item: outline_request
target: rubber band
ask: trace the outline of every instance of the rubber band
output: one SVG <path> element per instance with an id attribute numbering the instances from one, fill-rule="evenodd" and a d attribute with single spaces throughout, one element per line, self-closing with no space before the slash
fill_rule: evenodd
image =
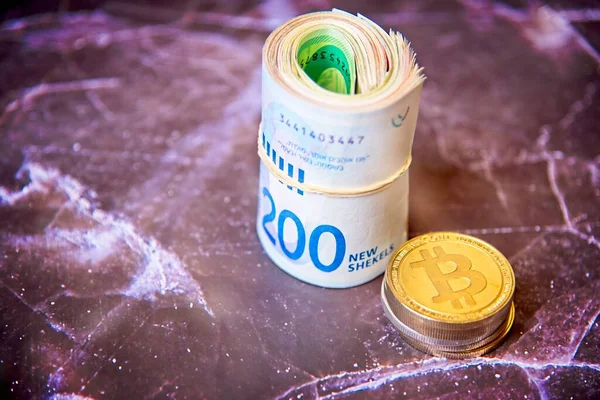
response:
<path id="1" fill-rule="evenodd" d="M 408 171 L 413 157 L 409 154 L 406 161 L 397 172 L 382 181 L 360 188 L 344 188 L 332 189 L 321 186 L 298 182 L 287 175 L 277 167 L 266 153 L 262 145 L 262 123 L 258 133 L 258 155 L 271 174 L 285 185 L 294 187 L 296 189 L 306 192 L 325 195 L 329 197 L 358 197 L 375 193 L 384 190 L 391 185 Z"/>

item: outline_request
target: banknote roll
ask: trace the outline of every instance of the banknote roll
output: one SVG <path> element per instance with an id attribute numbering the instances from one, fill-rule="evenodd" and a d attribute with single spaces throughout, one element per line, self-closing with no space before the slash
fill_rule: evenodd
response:
<path id="1" fill-rule="evenodd" d="M 258 152 L 261 159 L 257 223 L 258 236 L 268 256 L 282 269 L 294 277 L 318 286 L 344 288 L 367 282 L 382 273 L 393 250 L 406 241 L 408 209 L 408 172 L 422 86 L 424 76 L 406 39 L 394 30 L 388 33 L 367 18 L 334 10 L 300 16 L 279 27 L 268 37 L 263 50 L 262 118 L 258 134 Z"/>

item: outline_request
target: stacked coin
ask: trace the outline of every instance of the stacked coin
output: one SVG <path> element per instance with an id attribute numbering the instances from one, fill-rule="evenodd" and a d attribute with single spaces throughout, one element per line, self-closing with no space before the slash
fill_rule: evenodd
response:
<path id="1" fill-rule="evenodd" d="M 513 300 L 515 285 L 514 273 L 507 259 L 496 249 L 489 244 L 472 236 L 449 232 L 438 232 L 419 236 L 407 242 L 395 252 L 391 258 L 383 281 L 381 293 L 384 311 L 406 342 L 419 350 L 438 356 L 455 359 L 474 357 L 484 354 L 496 348 L 507 335 L 513 323 L 515 314 Z"/>

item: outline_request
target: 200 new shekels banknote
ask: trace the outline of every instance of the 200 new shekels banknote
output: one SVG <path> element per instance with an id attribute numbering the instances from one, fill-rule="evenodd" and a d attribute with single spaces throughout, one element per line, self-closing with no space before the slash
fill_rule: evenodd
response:
<path id="1" fill-rule="evenodd" d="M 262 119 L 258 137 L 258 148 L 261 159 L 257 224 L 258 236 L 267 254 L 282 269 L 294 277 L 319 286 L 345 288 L 366 282 L 383 273 L 392 251 L 407 240 L 408 196 L 408 171 L 422 85 L 424 78 L 409 44 L 402 35 L 393 31 L 388 33 L 367 18 L 335 10 L 300 16 L 279 27 L 267 39 L 263 52 Z"/>

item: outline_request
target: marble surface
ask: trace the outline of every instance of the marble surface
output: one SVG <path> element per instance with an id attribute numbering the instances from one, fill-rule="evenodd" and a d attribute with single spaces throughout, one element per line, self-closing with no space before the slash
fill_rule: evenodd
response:
<path id="1" fill-rule="evenodd" d="M 68 399 L 143 398 L 304 399 L 383 398 L 598 398 L 600 394 L 600 92 L 597 2 L 552 2 L 541 8 L 526 1 L 418 1 L 380 2 L 315 0 L 303 2 L 169 2 L 55 1 L 11 10 L 0 31 L 0 397 Z M 470 233 L 494 244 L 510 259 L 517 277 L 515 326 L 505 343 L 490 355 L 465 361 L 450 361 L 425 355 L 404 343 L 383 314 L 379 298 L 381 278 L 349 290 L 327 290 L 303 284 L 278 269 L 263 252 L 254 233 L 258 178 L 256 138 L 260 107 L 260 50 L 269 31 L 296 14 L 333 7 L 364 13 L 385 27 L 400 30 L 411 40 L 427 73 L 411 167 L 410 235 L 443 229 Z"/>

